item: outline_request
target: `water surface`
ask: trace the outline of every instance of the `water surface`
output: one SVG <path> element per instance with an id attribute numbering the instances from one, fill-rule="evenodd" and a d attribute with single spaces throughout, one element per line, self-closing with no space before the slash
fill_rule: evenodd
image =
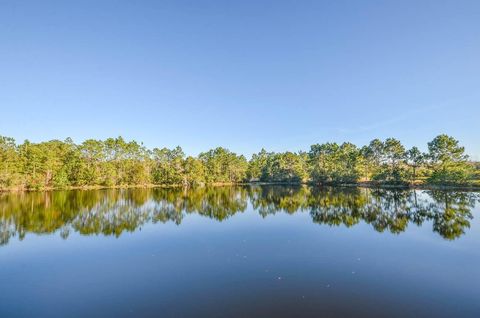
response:
<path id="1" fill-rule="evenodd" d="M 144 189 L 0 194 L 0 317 L 243 317 L 260 316 L 293 317 L 403 317 L 407 316 L 440 317 L 480 317 L 480 195 L 474 192 L 369 190 L 361 188 L 257 187 L 225 187 L 190 189 Z"/>

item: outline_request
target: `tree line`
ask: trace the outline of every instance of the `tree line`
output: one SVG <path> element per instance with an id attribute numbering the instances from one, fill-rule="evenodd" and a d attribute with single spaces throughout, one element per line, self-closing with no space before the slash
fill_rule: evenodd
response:
<path id="1" fill-rule="evenodd" d="M 351 143 L 328 143 L 311 145 L 309 152 L 268 152 L 264 149 L 253 155 L 250 160 L 227 149 L 220 147 L 201 153 L 197 156 L 186 156 L 181 147 L 148 149 L 141 143 L 134 141 L 126 141 L 121 137 L 102 140 L 90 139 L 76 145 L 69 137 L 64 141 L 56 140 L 34 143 L 27 140 L 18 145 L 13 138 L 0 136 L 0 189 L 25 190 L 96 186 L 107 187 L 127 186 L 172 185 L 194 186 L 207 184 L 253 182 L 335 184 L 366 182 L 401 185 L 415 183 L 426 183 L 447 185 L 478 184 L 480 165 L 471 161 L 457 140 L 447 135 L 439 135 L 429 142 L 427 152 L 422 152 L 416 147 L 407 150 L 398 139 L 390 138 L 384 140 L 374 139 L 367 145 L 359 147 Z"/>

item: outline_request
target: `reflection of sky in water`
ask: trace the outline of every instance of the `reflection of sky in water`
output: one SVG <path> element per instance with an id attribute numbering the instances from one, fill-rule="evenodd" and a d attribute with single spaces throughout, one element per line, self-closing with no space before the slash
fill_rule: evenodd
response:
<path id="1" fill-rule="evenodd" d="M 480 309 L 479 205 L 471 210 L 470 228 L 456 240 L 446 240 L 433 230 L 433 221 L 425 221 L 419 226 L 409 223 L 405 231 L 395 235 L 387 230 L 380 234 L 362 220 L 351 227 L 313 223 L 309 210 L 292 214 L 277 213 L 263 217 L 248 203 L 246 209 L 220 222 L 195 213 L 186 213 L 179 226 L 172 222 L 157 224 L 146 222 L 131 232 L 124 232 L 118 237 L 101 235 L 82 235 L 73 230 L 65 241 L 56 232 L 52 235 L 27 234 L 25 240 L 12 239 L 0 249 L 0 316 L 64 317 L 69 316 L 249 316 L 255 315 L 298 316 L 430 316 L 434 317 L 477 316 Z M 427 194 L 419 192 L 417 199 L 431 200 Z M 152 209 L 153 205 L 149 198 L 143 208 Z"/>

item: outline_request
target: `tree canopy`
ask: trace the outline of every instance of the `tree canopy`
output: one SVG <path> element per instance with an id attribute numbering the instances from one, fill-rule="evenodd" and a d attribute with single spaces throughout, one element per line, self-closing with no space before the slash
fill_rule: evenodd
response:
<path id="1" fill-rule="evenodd" d="M 125 186 L 169 185 L 193 186 L 207 184 L 253 182 L 302 183 L 308 182 L 317 184 L 369 182 L 392 184 L 405 184 L 415 182 L 427 182 L 435 184 L 468 184 L 480 176 L 478 163 L 470 162 L 463 148 L 455 138 L 441 134 L 428 143 L 428 151 L 424 154 L 417 146 L 407 150 L 398 139 L 390 138 L 384 140 L 374 139 L 368 145 L 360 147 L 348 142 L 340 144 L 335 143 L 313 144 L 308 152 L 269 152 L 264 149 L 253 155 L 249 161 L 243 156 L 220 146 L 195 156 L 186 156 L 181 147 L 148 149 L 141 143 L 125 140 L 121 137 L 99 140 L 91 139 L 76 145 L 69 137 L 63 141 L 57 140 L 35 143 L 28 141 L 18 144 L 12 138 L 0 136 L 0 189 L 43 189 L 100 186 L 104 187 Z"/>

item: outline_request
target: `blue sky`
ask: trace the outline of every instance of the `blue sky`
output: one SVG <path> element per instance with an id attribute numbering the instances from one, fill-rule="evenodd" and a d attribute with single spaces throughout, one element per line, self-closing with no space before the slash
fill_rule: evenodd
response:
<path id="1" fill-rule="evenodd" d="M 149 147 L 170 147 L 181 145 L 189 155 L 217 146 L 224 146 L 247 155 L 264 148 L 274 151 L 307 150 L 312 143 L 351 141 L 361 146 L 374 138 L 397 137 L 408 147 L 418 144 L 424 150 L 427 142 L 442 132 L 458 138 L 474 158 L 480 158 L 480 1 L 168 1 L 27 1 L 5 0 L 0 2 L 0 134 L 35 141 L 71 137 L 78 142 L 88 138 L 103 138 L 120 135 L 143 142 Z"/>

